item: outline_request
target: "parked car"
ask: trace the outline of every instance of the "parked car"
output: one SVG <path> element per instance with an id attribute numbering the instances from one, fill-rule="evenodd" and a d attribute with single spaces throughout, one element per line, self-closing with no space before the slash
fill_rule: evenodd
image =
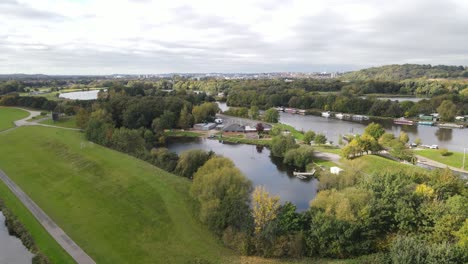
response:
<path id="1" fill-rule="evenodd" d="M 413 148 L 419 146 L 415 143 L 410 143 L 410 147 L 412 147 Z"/>
<path id="2" fill-rule="evenodd" d="M 431 144 L 430 149 L 438 149 L 438 145 L 432 145 Z"/>
<path id="3" fill-rule="evenodd" d="M 215 123 L 218 124 L 222 124 L 223 123 L 223 119 L 215 119 Z"/>

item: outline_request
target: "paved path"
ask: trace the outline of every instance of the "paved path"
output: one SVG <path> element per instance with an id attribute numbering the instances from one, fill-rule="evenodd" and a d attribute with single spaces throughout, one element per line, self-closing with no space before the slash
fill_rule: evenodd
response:
<path id="1" fill-rule="evenodd" d="M 449 169 L 454 171 L 459 172 L 466 174 L 468 174 L 468 171 L 463 169 L 450 166 L 447 165 L 425 157 L 418 155 L 416 155 L 418 162 L 432 167 L 435 167 L 444 169 L 448 167 Z"/>
<path id="2" fill-rule="evenodd" d="M 38 119 L 31 121 L 26 121 L 32 118 L 40 115 L 41 113 L 40 111 L 30 110 L 22 108 L 20 108 L 14 107 L 16 108 L 25 111 L 29 112 L 30 115 L 28 117 L 15 121 L 14 120 L 15 127 L 13 128 L 8 129 L 1 132 L 0 133 L 5 133 L 7 132 L 15 129 L 22 126 L 39 126 L 57 128 L 66 130 L 81 131 L 83 131 L 81 129 L 73 128 L 62 127 L 58 126 L 44 124 L 38 123 L 45 120 L 47 120 L 47 118 Z"/>
<path id="3" fill-rule="evenodd" d="M 314 149 L 314 156 L 322 160 L 326 160 L 331 161 L 339 165 L 341 164 L 340 159 L 341 159 L 340 155 L 332 153 L 316 151 Z"/>
<path id="4" fill-rule="evenodd" d="M 16 196 L 35 217 L 42 225 L 47 231 L 68 254 L 79 264 L 95 264 L 94 260 L 88 255 L 49 217 L 30 197 L 21 190 L 19 186 L 14 183 L 1 169 L 0 172 L 0 178 Z"/>

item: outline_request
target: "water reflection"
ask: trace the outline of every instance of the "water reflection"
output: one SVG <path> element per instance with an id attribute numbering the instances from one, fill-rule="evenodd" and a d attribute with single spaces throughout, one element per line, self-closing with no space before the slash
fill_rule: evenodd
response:
<path id="1" fill-rule="evenodd" d="M 435 133 L 436 136 L 439 141 L 451 141 L 452 139 L 453 130 L 451 129 L 443 128 L 439 128 Z"/>
<path id="2" fill-rule="evenodd" d="M 289 201 L 295 204 L 300 212 L 309 208 L 309 201 L 315 197 L 317 190 L 317 179 L 312 179 L 303 181 L 293 176 L 293 169 L 285 165 L 280 158 L 270 157 L 270 149 L 251 145 L 237 144 L 221 143 L 216 140 L 204 139 L 185 139 L 177 138 L 176 140 L 168 142 L 168 148 L 172 151 L 179 153 L 189 149 L 201 149 L 209 151 L 211 150 L 220 155 L 230 158 L 235 164 L 252 182 L 255 186 L 263 184 L 270 193 L 281 197 L 282 202 Z"/>
<path id="3" fill-rule="evenodd" d="M 17 237 L 11 236 L 9 235 L 8 230 L 4 223 L 5 223 L 5 217 L 0 210 L 0 264 L 20 264 L 31 263 L 32 261 L 33 254 L 28 251 L 27 249 Z"/>

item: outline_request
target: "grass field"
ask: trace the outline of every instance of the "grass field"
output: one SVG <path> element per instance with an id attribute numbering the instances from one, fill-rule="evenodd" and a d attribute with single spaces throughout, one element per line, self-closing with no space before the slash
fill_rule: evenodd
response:
<path id="1" fill-rule="evenodd" d="M 299 131 L 293 127 L 292 126 L 280 123 L 276 124 L 274 124 L 274 127 L 278 127 L 284 131 L 285 130 L 286 130 L 290 131 L 292 136 L 297 139 L 299 140 L 303 140 L 304 134 Z"/>
<path id="2" fill-rule="evenodd" d="M 1 131 L 14 127 L 14 121 L 17 120 L 25 118 L 29 116 L 29 113 L 25 111 L 19 109 L 13 108 L 0 107 L 0 131 Z"/>
<path id="3" fill-rule="evenodd" d="M 463 164 L 463 158 L 464 154 L 460 152 L 454 152 L 450 151 L 451 154 L 447 156 L 442 156 L 439 150 L 427 149 L 423 149 L 425 150 L 419 150 L 415 151 L 416 154 L 436 161 L 456 168 L 461 168 Z M 468 153 L 465 158 L 465 169 L 468 169 Z"/>
<path id="4" fill-rule="evenodd" d="M 78 128 L 76 124 L 76 117 L 74 116 L 70 116 L 72 117 L 62 117 L 57 121 L 53 121 L 52 119 L 48 119 L 41 122 L 40 123 L 49 125 L 53 125 L 61 127 L 72 128 Z"/>
<path id="5" fill-rule="evenodd" d="M 50 259 L 52 263 L 75 263 L 74 261 L 62 248 L 48 233 L 29 211 L 28 209 L 23 206 L 23 205 L 1 180 L 0 182 L 0 199 L 2 199 L 6 206 L 19 220 L 26 227 L 33 237 L 36 244 L 39 248 L 43 254 L 44 254 Z"/>
<path id="6" fill-rule="evenodd" d="M 224 258 L 231 260 L 235 258 L 232 252 L 224 248 L 210 232 L 194 216 L 194 204 L 188 196 L 189 180 L 165 172 L 147 163 L 86 141 L 79 132 L 43 127 L 21 127 L 14 131 L 0 135 L 0 157 L 0 167 L 47 213 L 98 263 L 185 263 L 199 257 L 218 263 Z M 42 235 L 36 233 L 35 237 L 42 239 Z"/>
<path id="7" fill-rule="evenodd" d="M 363 169 L 365 172 L 370 174 L 374 173 L 383 172 L 389 170 L 393 170 L 397 169 L 402 170 L 408 172 L 418 172 L 427 173 L 427 170 L 413 165 L 405 164 L 394 161 L 380 156 L 372 155 L 365 155 L 355 159 L 360 160 L 364 163 L 363 164 L 364 168 Z"/>

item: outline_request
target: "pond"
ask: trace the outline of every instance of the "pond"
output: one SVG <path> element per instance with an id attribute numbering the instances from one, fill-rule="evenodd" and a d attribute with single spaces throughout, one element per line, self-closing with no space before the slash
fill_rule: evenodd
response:
<path id="1" fill-rule="evenodd" d="M 0 264 L 20 264 L 31 263 L 34 255 L 30 252 L 28 250 L 17 237 L 11 236 L 9 235 L 7 227 L 5 225 L 5 217 L 0 210 Z"/>
<path id="2" fill-rule="evenodd" d="M 211 150 L 218 154 L 231 159 L 235 164 L 252 182 L 254 186 L 263 185 L 271 194 L 280 196 L 282 202 L 289 201 L 297 206 L 298 211 L 308 210 L 309 202 L 314 198 L 317 192 L 317 187 L 318 181 L 314 179 L 301 180 L 292 175 L 293 169 L 285 166 L 280 159 L 270 158 L 270 150 L 266 148 L 251 145 L 237 144 L 221 143 L 217 140 L 196 138 L 178 138 L 168 142 L 168 148 L 173 151 L 179 154 L 185 150 L 194 149 Z"/>
<path id="3" fill-rule="evenodd" d="M 98 95 L 98 94 L 100 90 L 92 90 L 88 91 L 81 91 L 77 92 L 61 93 L 58 98 L 62 98 L 74 100 L 93 100 L 97 99 Z"/>

